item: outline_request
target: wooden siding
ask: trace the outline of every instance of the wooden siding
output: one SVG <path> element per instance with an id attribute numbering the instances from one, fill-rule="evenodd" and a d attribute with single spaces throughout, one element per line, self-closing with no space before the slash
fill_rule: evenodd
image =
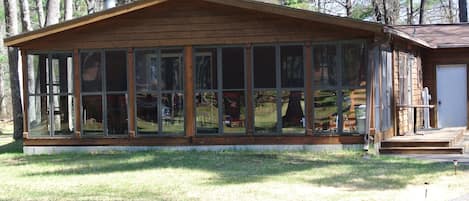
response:
<path id="1" fill-rule="evenodd" d="M 288 17 L 200 1 L 179 0 L 166 2 L 140 10 L 87 25 L 23 43 L 18 45 L 23 49 L 62 50 L 67 50 L 75 48 L 85 49 L 98 48 L 154 47 L 159 46 L 174 46 L 216 44 L 235 44 L 258 43 L 287 42 L 320 41 L 341 40 L 361 38 L 372 38 L 374 33 L 357 29 L 347 28 Z"/>
<path id="2" fill-rule="evenodd" d="M 418 105 L 422 104 L 421 94 L 423 90 L 424 83 L 423 82 L 423 77 L 421 51 L 419 47 L 414 46 L 409 43 L 405 41 L 399 40 L 394 40 L 393 61 L 393 85 L 394 103 L 400 104 L 399 74 L 399 59 L 404 55 L 411 55 L 415 58 L 411 66 L 411 80 L 412 92 L 411 103 L 414 105 Z M 396 135 L 404 135 L 405 133 L 412 132 L 413 124 L 412 119 L 409 119 L 409 114 L 413 112 L 411 108 L 397 108 L 396 106 L 394 115 L 395 117 L 395 129 Z M 422 127 L 423 123 L 423 114 L 422 110 L 418 110 L 416 115 L 417 121 L 417 128 Z"/>
<path id="3" fill-rule="evenodd" d="M 454 48 L 452 49 L 442 49 L 434 50 L 426 49 L 423 53 L 423 82 L 424 86 L 428 87 L 432 98 L 430 104 L 436 105 L 436 101 L 438 97 L 436 89 L 436 65 L 455 64 L 466 64 L 469 68 L 469 48 Z M 436 109 L 430 111 L 431 119 L 431 126 L 436 128 L 437 121 Z M 468 85 L 467 89 L 469 89 L 469 83 L 468 81 Z M 469 108 L 469 100 L 467 104 Z M 469 116 L 469 109 L 468 110 L 468 118 Z M 469 95 L 469 90 L 468 91 L 468 97 Z M 469 77 L 469 70 L 468 75 Z"/>
<path id="4" fill-rule="evenodd" d="M 52 138 L 24 139 L 24 146 L 173 146 L 177 145 L 181 146 L 188 145 L 280 145 L 319 144 L 363 144 L 363 135 L 351 136 L 281 136 L 275 135 L 273 136 L 209 136 L 205 137 L 201 136 L 197 137 L 189 137 L 185 136 L 179 137 L 154 137 L 118 138 L 84 138 L 80 139 L 66 138 Z"/>

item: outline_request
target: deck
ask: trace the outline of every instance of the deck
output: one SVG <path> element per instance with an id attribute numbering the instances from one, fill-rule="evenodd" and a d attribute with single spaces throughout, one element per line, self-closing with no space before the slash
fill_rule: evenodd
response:
<path id="1" fill-rule="evenodd" d="M 464 139 L 465 127 L 455 127 L 451 128 L 436 129 L 426 130 L 419 130 L 416 135 L 396 136 L 382 142 L 381 143 L 380 153 L 385 154 L 460 154 L 464 153 L 464 147 L 463 143 Z"/>

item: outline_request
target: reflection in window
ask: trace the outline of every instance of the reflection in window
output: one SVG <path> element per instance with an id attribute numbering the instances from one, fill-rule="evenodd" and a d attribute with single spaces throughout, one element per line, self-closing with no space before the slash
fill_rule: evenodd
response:
<path id="1" fill-rule="evenodd" d="M 127 89 L 127 53 L 124 51 L 106 51 L 105 54 L 106 68 L 105 66 L 106 72 L 106 81 L 107 91 L 123 92 L 128 90 Z"/>
<path id="2" fill-rule="evenodd" d="M 179 134 L 184 132 L 183 91 L 182 93 L 183 79 L 183 54 L 181 49 L 157 49 L 153 50 L 136 50 L 135 52 L 137 95 L 136 103 L 137 115 L 137 131 L 139 135 L 152 134 Z"/>
<path id="3" fill-rule="evenodd" d="M 244 89 L 244 49 L 239 47 L 233 47 L 229 48 L 222 48 L 222 66 L 223 78 L 222 76 L 223 82 L 223 89 Z"/>
<path id="4" fill-rule="evenodd" d="M 159 129 L 158 114 L 158 94 L 153 94 L 147 93 L 149 94 L 137 94 L 136 100 L 137 102 L 136 106 L 137 114 L 137 129 L 140 134 L 146 134 L 157 133 Z M 161 109 L 163 110 L 159 112 L 163 112 L 165 110 Z"/>
<path id="5" fill-rule="evenodd" d="M 245 133 L 245 98 L 244 91 L 224 91 L 223 94 L 223 117 L 224 133 Z"/>
<path id="6" fill-rule="evenodd" d="M 183 70 L 182 50 L 178 49 L 172 50 L 161 50 L 161 70 L 162 86 L 162 90 L 182 90 Z"/>
<path id="7" fill-rule="evenodd" d="M 83 131 L 84 135 L 103 135 L 104 133 L 103 121 L 102 100 L 102 96 L 100 95 L 92 95 L 90 96 L 82 96 L 83 118 L 84 116 L 83 123 Z"/>
<path id="8" fill-rule="evenodd" d="M 156 91 L 159 80 L 157 74 L 158 76 L 158 70 L 157 66 L 158 64 L 158 60 L 157 51 L 153 50 L 136 50 L 135 53 L 135 83 L 137 91 L 152 91 L 152 90 Z"/>
<path id="9" fill-rule="evenodd" d="M 277 125 L 277 95 L 276 91 L 271 90 L 269 91 L 256 91 L 253 97 L 255 101 L 254 106 L 255 108 L 254 115 L 255 131 L 258 133 L 274 133 L 278 132 Z"/>
<path id="10" fill-rule="evenodd" d="M 195 62 L 196 62 L 195 68 L 196 72 L 196 89 L 217 89 L 218 85 L 217 84 L 217 48 L 212 48 L 208 49 L 196 49 L 196 58 Z"/>
<path id="11" fill-rule="evenodd" d="M 200 93 L 196 94 L 195 98 L 196 106 L 196 111 L 197 133 L 218 133 L 219 123 L 218 125 L 219 119 L 218 112 L 217 93 L 211 92 L 207 92 L 205 93 Z"/>
<path id="12" fill-rule="evenodd" d="M 365 48 L 364 44 L 360 43 L 354 44 L 343 44 L 343 62 L 342 75 L 342 86 L 366 86 L 366 74 L 367 76 L 366 67 L 366 62 L 364 61 L 365 57 Z"/>
<path id="13" fill-rule="evenodd" d="M 50 119 L 49 115 L 50 107 L 48 107 L 48 100 L 47 96 L 30 96 L 29 99 L 28 122 L 29 126 L 29 135 L 33 137 L 40 136 L 49 136 L 50 125 L 49 123 Z"/>
<path id="14" fill-rule="evenodd" d="M 302 91 L 283 91 L 281 100 L 282 106 L 282 133 L 305 133 L 305 124 L 304 107 L 305 109 L 304 100 L 304 96 Z"/>
<path id="15" fill-rule="evenodd" d="M 42 54 L 28 55 L 28 89 L 29 93 L 28 120 L 31 136 L 44 136 L 67 135 L 73 134 L 75 118 L 74 120 L 73 91 L 73 61 L 71 53 L 54 53 L 52 54 Z"/>
<path id="16" fill-rule="evenodd" d="M 303 55 L 303 46 L 283 46 L 280 48 L 281 60 L 281 75 L 282 79 L 281 80 L 283 88 L 303 88 L 304 84 L 304 78 Z"/>
<path id="17" fill-rule="evenodd" d="M 326 90 L 319 90 L 314 92 L 314 122 L 314 126 L 315 132 L 319 133 L 323 133 L 323 132 L 327 133 L 336 132 L 338 131 L 338 118 L 337 114 L 338 112 L 337 101 L 338 97 L 336 91 Z"/>
<path id="18" fill-rule="evenodd" d="M 107 133 L 110 134 L 127 134 L 128 132 L 128 118 L 127 111 L 126 96 L 124 95 L 108 95 L 106 105 L 107 103 Z"/>
<path id="19" fill-rule="evenodd" d="M 162 105 L 161 109 L 162 125 L 162 132 L 169 134 L 180 134 L 184 132 L 184 115 L 183 92 L 166 92 L 162 94 L 161 106 Z"/>
<path id="20" fill-rule="evenodd" d="M 355 89 L 353 90 L 343 90 L 343 96 L 344 98 L 342 103 L 343 127 L 343 133 L 365 133 L 366 108 L 366 89 Z"/>
<path id="21" fill-rule="evenodd" d="M 336 51 L 336 45 L 320 45 L 313 47 L 314 58 L 313 59 L 314 63 L 313 70 L 313 84 L 315 87 L 324 86 L 335 86 L 337 83 L 337 75 L 336 56 L 337 58 Z"/>
<path id="22" fill-rule="evenodd" d="M 83 92 L 97 92 L 101 91 L 102 87 L 102 83 L 101 56 L 101 52 L 90 52 L 88 53 L 82 53 L 81 56 L 81 73 L 82 71 L 81 79 L 82 77 L 81 82 L 82 86 L 81 88 Z"/>

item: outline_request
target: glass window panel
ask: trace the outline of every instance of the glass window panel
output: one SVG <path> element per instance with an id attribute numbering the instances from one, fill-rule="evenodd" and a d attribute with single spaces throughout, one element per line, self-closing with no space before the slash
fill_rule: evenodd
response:
<path id="1" fill-rule="evenodd" d="M 364 44 L 344 44 L 342 50 L 343 48 L 343 59 L 342 80 L 343 86 L 366 86 L 366 79 L 367 71 L 365 59 L 365 48 Z"/>
<path id="2" fill-rule="evenodd" d="M 223 94 L 223 117 L 224 133 L 245 133 L 245 119 L 246 121 L 245 98 L 244 91 L 224 91 Z"/>
<path id="3" fill-rule="evenodd" d="M 81 56 L 81 79 L 82 91 L 85 92 L 98 92 L 102 90 L 101 59 L 101 53 L 99 52 L 88 52 L 86 53 L 82 53 Z"/>
<path id="4" fill-rule="evenodd" d="M 196 117 L 197 133 L 218 133 L 219 124 L 218 110 L 217 93 L 213 92 L 205 92 L 203 93 L 197 93 L 195 97 L 196 105 Z"/>
<path id="5" fill-rule="evenodd" d="M 137 99 L 137 129 L 139 134 L 149 134 L 147 133 L 156 134 L 158 131 L 158 127 L 159 123 L 158 118 L 158 98 L 157 94 L 137 94 L 136 101 Z M 161 109 L 162 115 L 166 112 L 165 109 Z"/>
<path id="6" fill-rule="evenodd" d="M 74 130 L 75 117 L 73 96 L 63 96 L 55 95 L 57 96 L 53 96 L 53 108 L 52 106 L 53 113 L 54 135 L 69 135 L 73 134 Z"/>
<path id="7" fill-rule="evenodd" d="M 47 54 L 37 54 L 33 55 L 28 55 L 28 84 L 29 94 L 33 95 L 34 94 L 44 94 L 48 92 L 46 81 L 48 76 L 47 73 L 47 68 L 48 63 L 47 61 L 48 57 Z"/>
<path id="8" fill-rule="evenodd" d="M 118 135 L 127 134 L 128 132 L 128 121 L 127 104 L 126 95 L 108 95 L 107 98 L 107 124 L 108 130 L 107 130 L 109 135 Z"/>
<path id="9" fill-rule="evenodd" d="M 276 54 L 275 47 L 271 46 L 261 46 L 253 48 L 254 78 L 254 88 L 276 88 Z"/>
<path id="10" fill-rule="evenodd" d="M 157 67 L 158 63 L 158 59 L 157 52 L 153 50 L 136 50 L 135 53 L 135 77 L 136 83 L 135 81 L 137 91 L 156 91 L 158 83 L 158 69 Z"/>
<path id="11" fill-rule="evenodd" d="M 295 88 L 304 87 L 304 79 L 303 50 L 303 46 L 283 46 L 280 48 L 281 60 L 281 77 L 282 87 L 286 87 Z"/>
<path id="12" fill-rule="evenodd" d="M 54 94 L 63 93 L 73 94 L 73 70 L 72 66 L 73 62 L 72 55 L 71 53 L 58 53 L 52 55 L 51 64 L 52 65 L 51 74 L 52 75 L 51 80 L 52 85 Z"/>
<path id="13" fill-rule="evenodd" d="M 336 91 L 326 90 L 319 90 L 314 92 L 314 126 L 315 132 L 320 133 L 326 133 L 337 132 L 338 120 L 337 112 L 338 114 L 337 100 L 338 96 Z"/>
<path id="14" fill-rule="evenodd" d="M 183 92 L 174 92 L 172 93 L 166 93 L 162 94 L 162 98 L 161 102 L 162 106 L 162 123 L 163 133 L 173 134 L 177 134 L 184 133 L 184 117 Z"/>
<path id="15" fill-rule="evenodd" d="M 164 90 L 183 90 L 183 52 L 179 48 L 175 50 L 161 50 L 161 68 L 162 88 Z"/>
<path id="16" fill-rule="evenodd" d="M 277 127 L 277 104 L 276 99 L 277 101 L 276 95 L 277 95 L 276 91 L 272 90 L 267 91 L 256 91 L 253 97 L 255 101 L 254 105 L 255 107 L 254 115 L 255 127 L 255 133 L 274 133 L 278 132 Z"/>
<path id="17" fill-rule="evenodd" d="M 301 91 L 283 91 L 282 94 L 282 132 L 285 133 L 305 133 L 305 124 L 304 107 L 305 109 L 304 100 L 304 93 Z"/>
<path id="18" fill-rule="evenodd" d="M 343 90 L 343 95 L 344 99 L 342 103 L 343 114 L 343 133 L 356 133 L 365 134 L 366 109 L 366 89 L 352 89 L 350 90 Z"/>
<path id="19" fill-rule="evenodd" d="M 222 48 L 222 57 L 223 89 L 244 89 L 244 49 L 241 47 L 235 47 L 231 48 Z"/>
<path id="20" fill-rule="evenodd" d="M 108 91 L 127 91 L 127 51 L 105 51 L 106 67 L 106 85 Z"/>
<path id="21" fill-rule="evenodd" d="M 50 128 L 49 119 L 50 119 L 49 115 L 48 100 L 47 96 L 30 96 L 29 98 L 28 117 L 29 131 L 29 135 L 32 137 L 46 136 L 50 136 Z"/>
<path id="22" fill-rule="evenodd" d="M 336 45 L 318 45 L 313 47 L 313 62 L 314 67 L 313 74 L 313 82 L 314 86 L 333 86 L 337 85 L 337 69 L 336 60 L 337 56 L 336 49 Z"/>
<path id="23" fill-rule="evenodd" d="M 82 99 L 82 104 L 83 110 L 82 114 L 83 120 L 83 131 L 84 135 L 103 135 L 104 127 L 103 123 L 102 98 L 99 94 L 98 96 L 83 96 Z"/>
<path id="24" fill-rule="evenodd" d="M 210 48 L 208 49 L 197 49 L 196 52 L 196 69 L 195 67 L 196 73 L 196 89 L 217 89 L 217 48 Z"/>

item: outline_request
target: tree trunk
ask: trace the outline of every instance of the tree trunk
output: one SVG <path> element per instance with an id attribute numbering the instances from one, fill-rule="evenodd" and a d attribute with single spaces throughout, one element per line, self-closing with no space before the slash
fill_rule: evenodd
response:
<path id="1" fill-rule="evenodd" d="M 23 114 L 21 100 L 19 83 L 18 62 L 18 50 L 12 47 L 8 47 L 8 59 L 10 75 L 10 82 L 11 92 L 14 128 L 13 139 L 22 139 L 23 133 Z M 5 13 L 6 31 L 6 36 L 12 36 L 18 34 L 18 6 L 16 0 L 4 0 Z"/>
<path id="2" fill-rule="evenodd" d="M 47 26 L 58 23 L 60 18 L 60 0 L 48 0 L 47 3 L 47 9 L 46 22 L 46 26 Z"/>
<path id="3" fill-rule="evenodd" d="M 33 29 L 31 23 L 31 19 L 29 7 L 29 1 L 27 0 L 20 0 L 21 7 L 22 25 L 22 30 L 25 31 L 32 31 Z"/>
<path id="4" fill-rule="evenodd" d="M 65 20 L 69 20 L 73 18 L 73 1 L 71 0 L 65 0 L 64 3 L 64 9 L 65 7 L 64 12 Z"/>
<path id="5" fill-rule="evenodd" d="M 413 0 L 409 0 L 408 14 L 407 19 L 407 24 L 411 25 L 413 24 L 413 20 L 415 19 L 413 19 L 414 11 L 413 4 Z"/>
<path id="6" fill-rule="evenodd" d="M 465 0 L 459 0 L 459 16 L 460 22 L 466 22 L 468 21 L 467 12 L 467 1 Z"/>
<path id="7" fill-rule="evenodd" d="M 345 8 L 346 10 L 346 15 L 347 17 L 351 17 L 352 13 L 352 0 L 346 0 Z"/>
<path id="8" fill-rule="evenodd" d="M 372 0 L 372 4 L 374 12 L 375 18 L 375 20 L 378 22 L 382 22 L 382 14 L 378 0 Z"/>
<path id="9" fill-rule="evenodd" d="M 420 11 L 419 24 L 423 24 L 424 23 L 425 15 L 425 8 L 426 0 L 421 0 L 420 7 Z"/>
<path id="10" fill-rule="evenodd" d="M 383 8 L 383 15 L 385 24 L 389 24 L 388 12 L 386 0 L 382 0 Z"/>
<path id="11" fill-rule="evenodd" d="M 37 15 L 39 24 L 39 28 L 40 26 L 41 28 L 45 26 L 45 20 L 44 7 L 42 1 L 43 0 L 36 0 L 36 5 L 37 7 L 36 6 Z"/>
<path id="12" fill-rule="evenodd" d="M 449 23 L 454 23 L 453 9 L 453 5 L 452 0 L 449 0 L 448 3 L 448 17 Z"/>
<path id="13" fill-rule="evenodd" d="M 88 14 L 90 14 L 96 12 L 96 1 L 94 0 L 86 0 L 87 10 Z"/>

